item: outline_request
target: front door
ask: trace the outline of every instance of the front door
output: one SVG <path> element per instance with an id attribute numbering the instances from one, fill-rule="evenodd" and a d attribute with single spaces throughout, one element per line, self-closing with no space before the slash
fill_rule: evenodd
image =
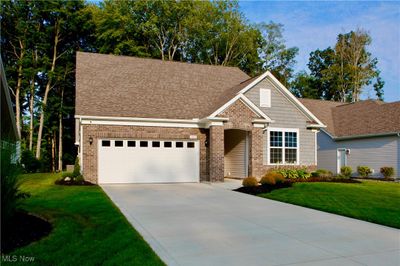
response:
<path id="1" fill-rule="evenodd" d="M 342 167 L 347 165 L 347 158 L 346 149 L 342 148 L 341 148 L 337 150 L 337 174 L 341 174 L 340 173 L 341 166 Z"/>

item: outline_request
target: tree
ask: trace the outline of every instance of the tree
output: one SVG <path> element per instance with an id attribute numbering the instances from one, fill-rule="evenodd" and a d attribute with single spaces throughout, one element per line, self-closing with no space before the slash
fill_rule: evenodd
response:
<path id="1" fill-rule="evenodd" d="M 314 77 L 308 74 L 304 71 L 301 71 L 295 75 L 294 80 L 291 85 L 291 91 L 296 97 L 305 98 L 316 99 L 320 99 L 321 97 L 320 92 L 315 84 L 317 81 Z"/>
<path id="2" fill-rule="evenodd" d="M 296 47 L 287 48 L 285 44 L 285 40 L 283 38 L 283 25 L 272 22 L 266 24 L 264 23 L 258 24 L 258 28 L 262 33 L 263 37 L 263 41 L 260 49 L 261 59 L 263 69 L 268 70 L 285 86 L 289 87 L 292 77 L 293 79 L 294 66 L 296 62 L 295 58 L 298 53 L 298 48 Z"/>
<path id="3" fill-rule="evenodd" d="M 380 72 L 378 72 L 377 77 L 376 83 L 373 85 L 377 98 L 382 101 L 384 100 L 383 95 L 384 95 L 383 88 L 385 83 L 381 77 L 379 76 Z"/>

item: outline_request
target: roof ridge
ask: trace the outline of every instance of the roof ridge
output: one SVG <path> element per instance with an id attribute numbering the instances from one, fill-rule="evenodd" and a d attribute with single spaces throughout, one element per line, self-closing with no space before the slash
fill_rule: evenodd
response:
<path id="1" fill-rule="evenodd" d="M 235 66 L 231 66 L 215 65 L 210 64 L 196 63 L 179 61 L 171 60 L 165 60 L 154 58 L 147 57 L 131 56 L 126 55 L 110 54 L 94 52 L 89 52 L 77 51 L 77 53 L 95 55 L 115 57 L 131 58 L 149 60 L 158 61 L 162 63 L 177 63 L 189 65 L 194 65 L 211 67 L 226 68 L 232 68 L 240 71 L 248 75 L 248 74 L 241 70 L 239 67 Z"/>

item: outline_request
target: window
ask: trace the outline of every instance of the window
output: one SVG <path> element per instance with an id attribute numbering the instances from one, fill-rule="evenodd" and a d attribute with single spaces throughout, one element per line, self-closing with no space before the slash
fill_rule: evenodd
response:
<path id="1" fill-rule="evenodd" d="M 156 148 L 160 147 L 160 141 L 152 141 L 152 147 L 158 147 Z"/>
<path id="2" fill-rule="evenodd" d="M 260 106 L 263 107 L 271 107 L 271 90 L 269 89 L 260 89 Z"/>
<path id="3" fill-rule="evenodd" d="M 146 141 L 140 141 L 140 147 L 148 147 L 148 142 Z"/>
<path id="4" fill-rule="evenodd" d="M 172 146 L 172 142 L 170 141 L 165 141 L 164 143 L 164 147 L 167 148 L 171 148 Z"/>
<path id="5" fill-rule="evenodd" d="M 102 146 L 105 147 L 110 147 L 110 143 L 112 143 L 108 140 L 102 140 Z"/>
<path id="6" fill-rule="evenodd" d="M 135 147 L 136 145 L 136 141 L 128 141 L 127 144 L 128 147 Z"/>
<path id="7" fill-rule="evenodd" d="M 269 138 L 268 142 L 269 144 L 268 148 L 269 164 L 298 164 L 298 152 L 299 148 L 298 139 L 298 129 L 277 129 L 271 128 L 268 133 Z"/>
<path id="8" fill-rule="evenodd" d="M 123 147 L 123 141 L 115 141 L 115 147 Z"/>
<path id="9" fill-rule="evenodd" d="M 183 148 L 183 142 L 176 142 L 176 148 Z"/>
<path id="10" fill-rule="evenodd" d="M 187 144 L 187 148 L 194 148 L 195 147 L 195 143 L 193 142 L 188 142 Z"/>

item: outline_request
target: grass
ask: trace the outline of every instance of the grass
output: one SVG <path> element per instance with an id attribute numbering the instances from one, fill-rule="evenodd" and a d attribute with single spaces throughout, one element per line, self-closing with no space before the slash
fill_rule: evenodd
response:
<path id="1" fill-rule="evenodd" d="M 53 229 L 50 235 L 39 241 L 14 251 L 10 255 L 34 257 L 34 263 L 28 263 L 32 265 L 155 265 L 164 265 L 163 263 L 139 234 L 129 223 L 98 186 L 58 186 L 53 183 L 60 176 L 53 174 L 30 174 L 21 176 L 22 190 L 30 193 L 31 197 L 25 200 L 22 208 L 27 211 L 43 217 L 52 223 Z M 12 265 L 27 264 L 20 261 Z"/>
<path id="2" fill-rule="evenodd" d="M 396 228 L 400 228 L 400 183 L 376 181 L 362 181 L 362 184 L 326 183 L 297 183 L 291 188 L 275 190 L 270 193 L 260 194 L 258 196 L 324 211 L 363 220 Z"/>

